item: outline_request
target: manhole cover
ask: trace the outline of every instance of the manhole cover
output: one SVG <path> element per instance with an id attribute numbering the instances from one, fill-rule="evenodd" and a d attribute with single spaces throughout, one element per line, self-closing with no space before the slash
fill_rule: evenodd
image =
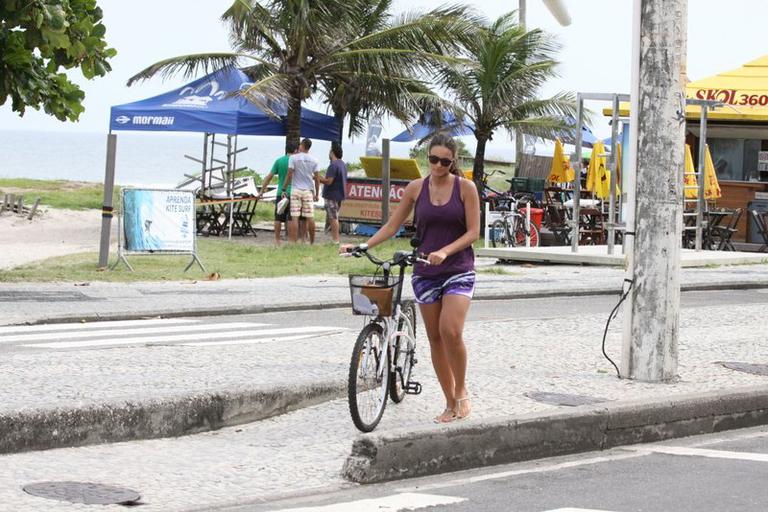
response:
<path id="1" fill-rule="evenodd" d="M 609 401 L 602 398 L 579 395 L 557 393 L 545 392 L 530 392 L 523 394 L 527 397 L 540 402 L 554 405 L 565 406 L 577 406 L 594 404 Z"/>
<path id="2" fill-rule="evenodd" d="M 133 504 L 139 500 L 140 496 L 136 491 L 126 488 L 87 482 L 41 482 L 24 486 L 23 490 L 29 494 L 39 497 L 75 503 L 100 505 L 117 504 Z"/>
<path id="3" fill-rule="evenodd" d="M 737 362 L 718 362 L 715 364 L 719 364 L 726 368 L 737 371 L 763 376 L 768 376 L 768 364 L 757 364 Z"/>

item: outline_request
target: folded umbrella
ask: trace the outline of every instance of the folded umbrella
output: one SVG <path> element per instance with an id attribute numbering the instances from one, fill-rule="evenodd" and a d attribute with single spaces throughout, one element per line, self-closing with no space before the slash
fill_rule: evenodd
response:
<path id="1" fill-rule="evenodd" d="M 556 139 L 554 154 L 550 171 L 548 178 L 548 182 L 561 183 L 568 183 L 573 181 L 575 176 L 574 170 L 566 156 L 560 139 Z"/>

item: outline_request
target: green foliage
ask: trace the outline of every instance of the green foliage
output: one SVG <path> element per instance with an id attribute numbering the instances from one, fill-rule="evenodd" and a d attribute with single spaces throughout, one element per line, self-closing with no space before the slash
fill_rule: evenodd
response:
<path id="1" fill-rule="evenodd" d="M 69 80 L 67 74 L 59 71 L 79 68 L 85 78 L 90 79 L 104 75 L 112 69 L 107 60 L 116 55 L 116 50 L 108 48 L 104 36 L 107 28 L 101 23 L 103 13 L 94 0 L 3 0 L 0 4 L 0 105 L 4 104 L 10 96 L 13 110 L 23 116 L 27 107 L 44 111 L 60 120 L 76 121 L 84 110 L 82 103 L 85 95 L 80 88 Z"/>
<path id="2" fill-rule="evenodd" d="M 5 179 L 0 178 L 0 195 L 11 193 L 25 196 L 25 203 L 31 204 L 37 197 L 41 197 L 41 204 L 56 208 L 79 210 L 90 209 L 101 209 L 103 202 L 103 185 L 99 183 L 77 182 L 62 180 Z M 113 204 L 117 205 L 120 187 L 116 185 L 113 197 Z"/>

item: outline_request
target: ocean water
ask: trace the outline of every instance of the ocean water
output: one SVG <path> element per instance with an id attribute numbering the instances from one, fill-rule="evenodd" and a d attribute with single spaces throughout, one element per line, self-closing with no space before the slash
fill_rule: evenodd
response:
<path id="1" fill-rule="evenodd" d="M 0 177 L 51 179 L 104 182 L 107 134 L 69 131 L 53 132 L 0 131 Z M 182 181 L 184 174 L 199 173 L 201 165 L 184 157 L 188 155 L 201 159 L 203 149 L 203 135 L 182 133 L 128 133 L 118 132 L 117 137 L 116 164 L 116 184 L 171 187 Z M 249 148 L 237 156 L 237 167 L 247 166 L 262 174 L 268 173 L 275 159 L 283 154 L 284 137 L 239 136 L 238 148 Z M 359 139 L 344 141 L 345 161 L 355 161 L 364 154 L 364 141 Z M 324 166 L 331 143 L 316 140 L 311 151 Z M 392 144 L 393 156 L 407 156 L 410 144 Z M 225 148 L 220 148 L 216 156 L 223 161 Z M 226 143 L 226 136 L 221 136 L 221 141 Z"/>
<path id="2" fill-rule="evenodd" d="M 61 179 L 100 182 L 104 181 L 107 134 L 75 131 L 9 131 L 0 129 L 0 178 Z M 117 132 L 116 183 L 123 185 L 173 187 L 183 180 L 185 174 L 199 174 L 201 165 L 184 157 L 184 155 L 202 158 L 203 134 L 152 132 Z M 237 157 L 237 167 L 247 166 L 263 175 L 268 173 L 275 159 L 282 155 L 284 144 L 284 137 L 239 136 L 238 147 L 248 149 Z M 508 141 L 493 141 L 486 154 L 486 159 L 509 161 L 514 160 L 514 145 Z M 364 138 L 344 140 L 344 161 L 357 162 L 365 153 Z M 317 140 L 310 151 L 325 166 L 331 143 Z M 392 157 L 407 157 L 413 143 L 391 143 Z M 464 137 L 468 151 L 474 152 L 474 140 L 470 137 Z M 224 148 L 219 148 L 218 159 L 224 159 Z M 226 142 L 226 136 L 217 136 L 221 141 Z"/>

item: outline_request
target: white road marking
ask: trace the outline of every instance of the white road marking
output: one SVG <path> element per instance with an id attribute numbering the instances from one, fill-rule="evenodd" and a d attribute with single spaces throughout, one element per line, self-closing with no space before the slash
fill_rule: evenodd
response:
<path id="1" fill-rule="evenodd" d="M 202 333 L 193 333 L 152 337 L 137 337 L 61 342 L 53 343 L 26 344 L 21 346 L 29 348 L 42 348 L 61 349 L 129 345 L 133 344 L 154 345 L 177 342 L 188 342 L 193 340 L 242 339 L 254 339 L 266 336 L 317 333 L 329 334 L 335 332 L 341 332 L 346 329 L 335 327 L 312 326 L 310 327 L 284 328 L 241 331 Z M 250 324 L 254 326 L 265 324 Z"/>
<path id="2" fill-rule="evenodd" d="M 570 508 L 569 508 L 558 508 L 560 509 L 555 509 L 544 512 L 611 512 L 609 511 L 594 509 Z"/>
<path id="3" fill-rule="evenodd" d="M 183 343 L 177 345 L 182 346 L 197 347 L 212 346 L 217 346 L 240 345 L 244 344 L 267 343 L 282 341 L 289 341 L 305 339 L 315 337 L 321 334 L 332 334 L 329 332 L 327 333 L 318 333 L 278 337 L 254 338 L 235 340 L 213 341 L 208 342 L 206 341 L 201 342 Z"/>
<path id="4" fill-rule="evenodd" d="M 160 324 L 166 325 L 195 323 L 200 321 L 195 319 L 156 319 L 136 320 L 107 321 L 80 323 L 66 323 L 24 326 L 10 326 L 0 328 L 0 335 L 20 333 L 29 333 L 74 330 L 100 329 L 118 327 L 155 325 Z"/>
<path id="5" fill-rule="evenodd" d="M 108 337 L 113 339 L 125 335 L 152 334 L 159 334 L 189 330 L 196 332 L 201 331 L 209 331 L 243 329 L 263 326 L 268 324 L 248 322 L 233 322 L 231 323 L 203 324 L 197 324 L 193 326 L 168 326 L 126 329 L 105 329 L 93 331 L 56 333 L 30 334 L 24 334 L 0 337 L 0 342 L 4 343 L 15 342 L 26 342 L 40 340 L 49 340 L 56 339 L 61 340 L 68 339 L 101 338 Z"/>
<path id="6" fill-rule="evenodd" d="M 632 453 L 630 454 L 621 454 L 605 456 L 600 456 L 588 459 L 578 460 L 525 469 L 515 470 L 454 479 L 448 481 L 431 484 L 419 485 L 411 487 L 398 488 L 397 492 L 413 492 L 431 490 L 465 485 L 483 481 L 501 479 L 521 475 L 554 471 L 587 465 L 596 464 L 621 460 L 647 455 L 647 453 Z"/>
<path id="7" fill-rule="evenodd" d="M 768 453 L 755 453 L 695 448 L 655 445 L 657 446 L 637 447 L 625 447 L 626 450 L 642 453 L 653 453 L 683 456 L 713 458 L 762 462 L 768 462 Z"/>
<path id="8" fill-rule="evenodd" d="M 468 500 L 463 498 L 416 493 L 403 493 L 395 495 L 378 498 L 358 500 L 353 502 L 339 503 L 324 506 L 284 509 L 279 512 L 386 512 L 411 511 L 435 506 L 457 504 Z"/>
<path id="9" fill-rule="evenodd" d="M 730 442 L 742 440 L 748 440 L 756 438 L 764 437 L 768 437 L 768 431 L 759 431 L 757 432 L 751 432 L 743 434 L 734 435 L 727 437 L 710 438 L 702 442 L 699 442 L 692 446 L 705 446 L 727 442 Z"/>

